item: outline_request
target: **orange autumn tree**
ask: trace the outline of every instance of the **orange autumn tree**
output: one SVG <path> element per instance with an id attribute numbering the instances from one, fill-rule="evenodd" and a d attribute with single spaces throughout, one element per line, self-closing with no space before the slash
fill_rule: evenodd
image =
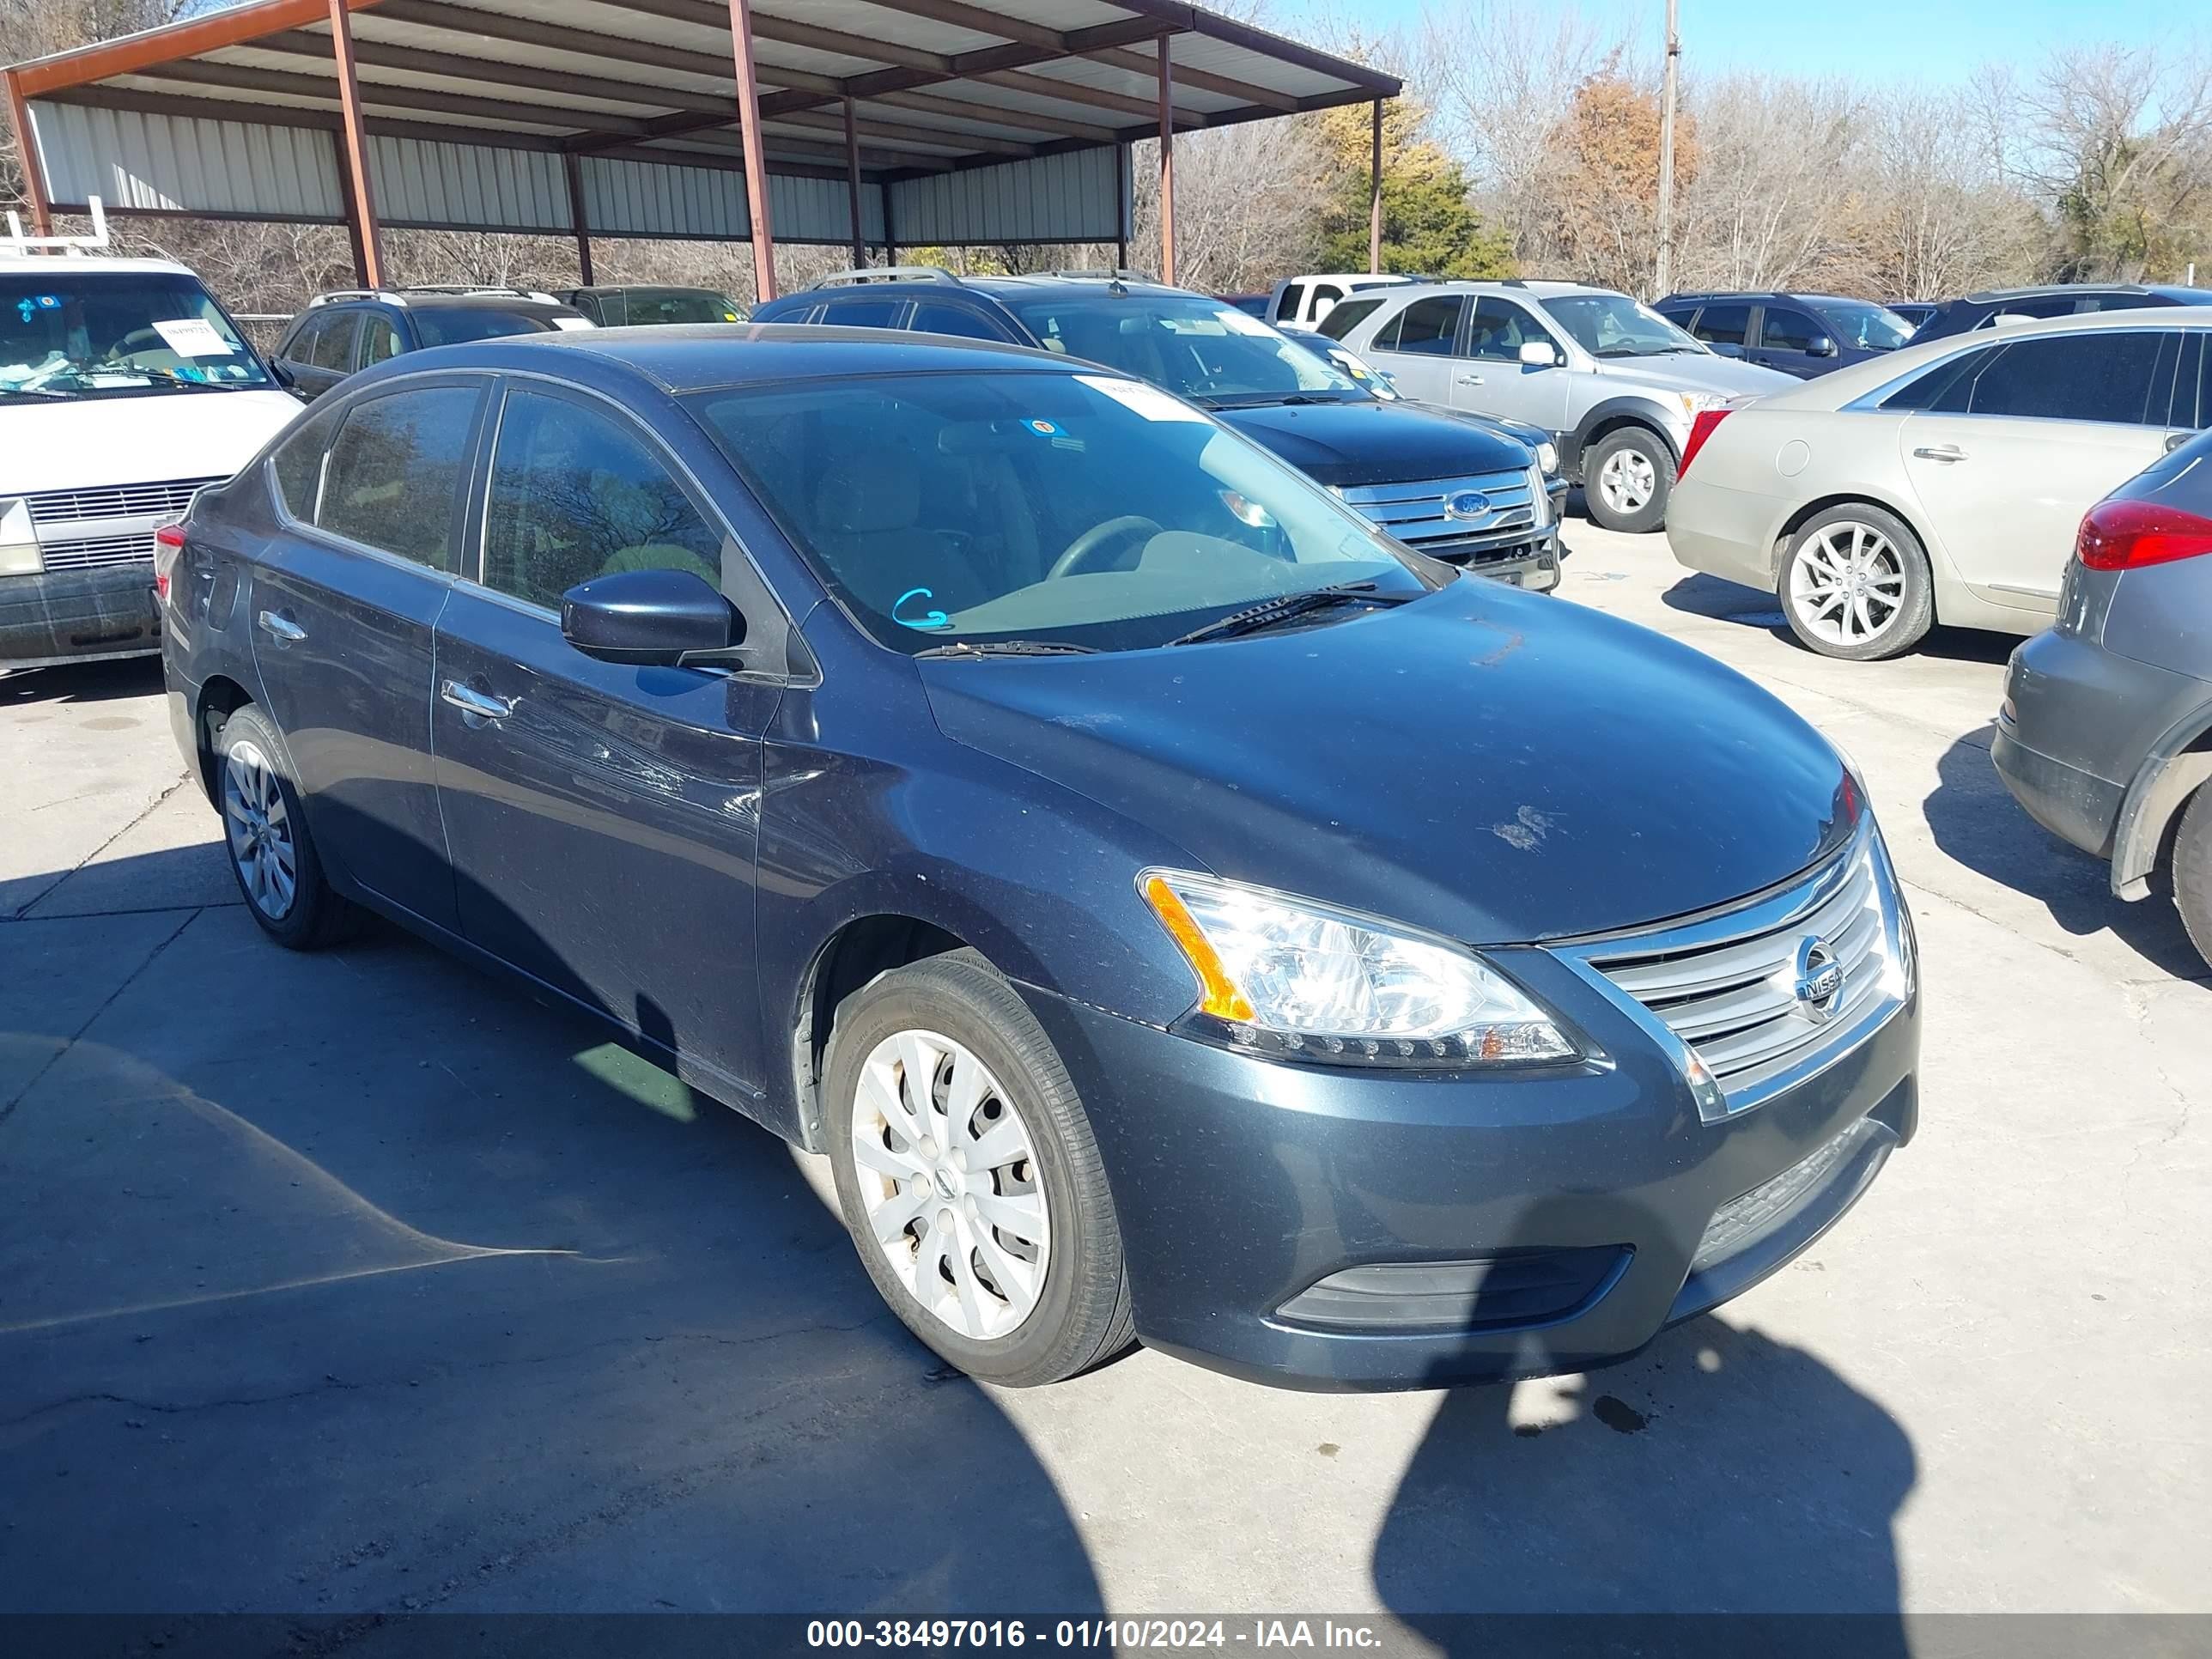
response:
<path id="1" fill-rule="evenodd" d="M 1648 294 L 1654 273 L 1661 106 L 1658 95 L 1610 67 L 1585 80 L 1577 89 L 1571 107 L 1550 134 L 1552 240 L 1566 259 L 1568 268 L 1539 274 L 1576 278 L 1632 293 Z M 1699 152 L 1694 120 L 1678 112 L 1675 136 L 1675 191 L 1677 204 L 1698 171 Z"/>

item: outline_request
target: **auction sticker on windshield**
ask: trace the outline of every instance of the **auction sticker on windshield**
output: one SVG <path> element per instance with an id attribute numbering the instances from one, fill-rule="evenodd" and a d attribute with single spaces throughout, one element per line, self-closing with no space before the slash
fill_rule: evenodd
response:
<path id="1" fill-rule="evenodd" d="M 188 357 L 225 356 L 235 355 L 235 349 L 209 323 L 203 319 L 155 319 L 152 325 L 173 353 Z"/>
<path id="2" fill-rule="evenodd" d="M 1078 381 L 1117 401 L 1149 421 L 1207 423 L 1207 416 L 1156 388 L 1139 382 L 1108 376 L 1078 375 Z"/>

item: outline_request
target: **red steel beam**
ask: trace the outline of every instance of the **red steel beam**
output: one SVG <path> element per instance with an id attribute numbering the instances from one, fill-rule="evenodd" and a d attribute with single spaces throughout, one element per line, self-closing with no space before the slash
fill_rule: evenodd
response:
<path id="1" fill-rule="evenodd" d="M 349 222 L 354 233 L 359 276 L 364 287 L 374 289 L 383 286 L 383 255 L 370 173 L 349 11 L 351 0 L 328 0 L 334 64 L 340 91 L 344 180 L 347 189 Z"/>
<path id="2" fill-rule="evenodd" d="M 52 235 L 51 204 L 19 76 L 15 71 L 7 71 L 4 79 L 10 118 L 16 137 L 25 182 L 25 190 L 34 234 L 44 238 Z"/>
<path id="3" fill-rule="evenodd" d="M 755 273 L 757 301 L 763 303 L 777 296 L 773 239 L 765 166 L 750 0 L 728 0 Z"/>

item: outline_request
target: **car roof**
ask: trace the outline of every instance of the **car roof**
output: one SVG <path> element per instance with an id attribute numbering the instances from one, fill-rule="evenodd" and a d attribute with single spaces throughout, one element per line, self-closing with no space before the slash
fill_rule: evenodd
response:
<path id="1" fill-rule="evenodd" d="M 1882 301 L 1861 300 L 1851 296 L 1811 291 L 1763 290 L 1686 290 L 1672 294 L 1654 304 L 1661 305 L 1720 301 L 1766 301 L 1778 300 L 1802 304 L 1865 304 L 1883 305 Z"/>
<path id="2" fill-rule="evenodd" d="M 1571 295 L 1618 295 L 1620 291 L 1578 283 L 1545 279 L 1462 279 L 1417 284 L 1419 298 L 1442 294 L 1496 293 L 1522 294 L 1540 298 Z"/>
<path id="3" fill-rule="evenodd" d="M 0 248 L 0 275 L 33 275 L 43 271 L 74 274 L 128 273 L 155 273 L 186 276 L 200 281 L 197 272 L 179 262 L 161 258 L 85 256 L 75 253 L 14 252 Z"/>
<path id="4" fill-rule="evenodd" d="M 807 299 L 816 303 L 832 296 L 892 292 L 911 296 L 920 293 L 941 297 L 964 293 L 993 299 L 1060 290 L 1087 293 L 1110 292 L 1179 296 L 1212 301 L 1216 297 L 1198 291 L 1140 279 L 1041 274 L 958 276 L 948 272 L 942 277 L 914 276 L 854 282 L 825 283 L 777 297 L 776 305 Z"/>
<path id="5" fill-rule="evenodd" d="M 1098 367 L 1039 349 L 976 340 L 948 344 L 937 337 L 878 329 L 793 324 L 721 323 L 568 331 L 500 337 L 404 354 L 363 372 L 356 380 L 436 369 L 528 370 L 594 380 L 640 378 L 672 394 L 811 379 L 1024 369 L 1097 374 Z"/>
<path id="6" fill-rule="evenodd" d="M 336 290 L 315 296 L 307 310 L 328 310 L 349 306 L 383 305 L 409 310 L 442 309 L 568 313 L 574 308 L 549 295 L 522 293 L 501 294 L 477 291 L 459 293 L 432 289 L 400 289 L 373 290 Z"/>

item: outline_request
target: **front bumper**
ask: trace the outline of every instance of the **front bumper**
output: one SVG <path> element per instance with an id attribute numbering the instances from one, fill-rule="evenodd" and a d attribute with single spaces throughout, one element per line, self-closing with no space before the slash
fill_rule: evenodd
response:
<path id="1" fill-rule="evenodd" d="M 110 566 L 0 577 L 0 668 L 23 668 L 150 654 L 161 649 L 161 623 L 152 586 L 154 574 L 151 565 L 137 562 Z"/>
<path id="2" fill-rule="evenodd" d="M 1721 1121 L 1704 1121 L 1685 1079 L 1624 1012 L 1602 1002 L 1559 959 L 1533 950 L 1498 955 L 1528 990 L 1571 1016 L 1610 1060 L 1493 1078 L 1337 1072 L 1237 1054 L 1033 989 L 1025 994 L 1083 1092 L 1119 1213 L 1139 1333 L 1151 1345 L 1259 1382 L 1317 1389 L 1406 1388 L 1583 1370 L 1632 1355 L 1667 1327 L 1735 1296 L 1786 1262 L 1841 1217 L 1916 1124 L 1918 1007 L 1909 1000 L 1866 1042 L 1798 1086 Z M 1691 1269 L 1717 1214 L 1800 1166 L 1871 1117 L 1840 1157 L 1739 1235 L 1742 1243 Z M 1383 1305 L 1408 1300 L 1366 1269 L 1409 1267 L 1429 1309 L 1457 1307 L 1450 1325 Z M 1358 1298 L 1371 1289 L 1379 1318 L 1363 1318 Z"/>

